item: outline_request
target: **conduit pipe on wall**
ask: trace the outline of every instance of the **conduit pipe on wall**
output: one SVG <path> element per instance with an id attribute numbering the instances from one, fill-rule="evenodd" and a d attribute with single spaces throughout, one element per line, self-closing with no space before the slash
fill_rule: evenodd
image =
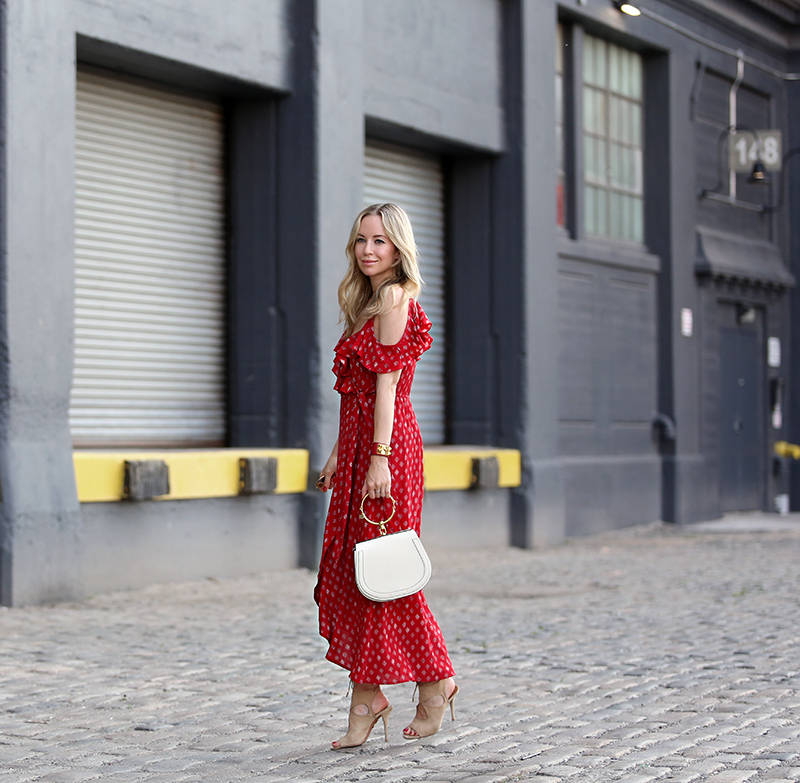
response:
<path id="1" fill-rule="evenodd" d="M 735 135 L 737 132 L 737 103 L 738 89 L 743 80 L 745 63 L 744 62 L 743 53 L 739 49 L 739 56 L 737 60 L 737 68 L 736 77 L 730 88 L 729 95 L 729 127 L 730 135 Z M 737 173 L 733 168 L 729 168 L 729 197 L 732 203 L 736 201 L 737 189 Z M 758 150 L 758 156 L 760 160 L 760 150 Z"/>
<path id="2" fill-rule="evenodd" d="M 630 16 L 641 16 L 652 20 L 694 41 L 717 51 L 730 55 L 738 60 L 741 58 L 744 62 L 777 78 L 788 81 L 800 80 L 800 73 L 789 73 L 780 71 L 745 55 L 742 51 L 731 48 L 715 42 L 684 27 L 646 8 L 630 3 L 624 3 L 617 0 L 612 0 L 612 4 L 617 10 Z M 640 13 L 636 14 L 630 12 L 631 7 Z"/>

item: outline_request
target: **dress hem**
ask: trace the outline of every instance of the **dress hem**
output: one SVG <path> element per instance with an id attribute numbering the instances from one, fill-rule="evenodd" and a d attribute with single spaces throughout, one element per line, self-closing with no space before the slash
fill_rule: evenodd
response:
<path id="1" fill-rule="evenodd" d="M 380 682 L 375 682 L 364 680 L 357 680 L 353 678 L 352 672 L 348 666 L 338 661 L 326 654 L 326 660 L 350 672 L 350 679 L 354 684 L 391 685 L 395 685 L 409 683 L 415 683 L 436 682 L 456 677 L 455 672 L 451 667 L 449 673 L 445 672 L 438 679 L 432 680 L 427 678 L 418 680 L 413 677 L 409 677 L 404 679 L 397 679 L 393 678 L 389 680 L 383 680 Z"/>

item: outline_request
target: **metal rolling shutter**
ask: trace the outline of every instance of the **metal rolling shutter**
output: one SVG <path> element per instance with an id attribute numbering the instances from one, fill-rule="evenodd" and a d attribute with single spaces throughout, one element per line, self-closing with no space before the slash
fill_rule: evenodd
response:
<path id="1" fill-rule="evenodd" d="M 220 444 L 225 438 L 225 287 L 223 121 L 220 105 L 80 71 L 77 82 L 76 133 L 75 362 L 69 420 L 76 445 L 158 446 Z"/>
<path id="2" fill-rule="evenodd" d="M 442 166 L 439 158 L 376 142 L 367 142 L 365 157 L 364 206 L 375 203 L 394 202 L 404 208 L 410 217 L 419 251 L 421 271 L 425 284 L 420 302 L 433 324 L 434 343 L 417 367 L 412 394 L 412 400 L 425 444 L 442 444 L 445 439 L 445 319 L 444 188 Z"/>

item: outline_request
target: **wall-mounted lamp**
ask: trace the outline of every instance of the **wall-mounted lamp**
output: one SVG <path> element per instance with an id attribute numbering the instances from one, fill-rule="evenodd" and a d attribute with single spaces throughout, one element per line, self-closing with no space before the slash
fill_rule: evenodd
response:
<path id="1" fill-rule="evenodd" d="M 621 12 L 630 16 L 637 16 L 641 15 L 640 9 L 636 6 L 630 3 L 619 0 L 613 0 L 614 7 Z"/>
<path id="2" fill-rule="evenodd" d="M 748 303 L 740 303 L 742 302 L 736 304 L 736 311 L 737 323 L 741 325 L 755 323 L 757 318 L 757 311 L 755 307 Z"/>
<path id="3" fill-rule="evenodd" d="M 772 173 L 776 175 L 776 182 L 777 201 L 773 204 L 757 204 L 737 199 L 734 195 L 722 193 L 724 185 L 722 146 L 724 140 L 738 131 L 746 130 L 753 134 L 758 150 L 760 143 L 757 132 L 747 126 L 738 125 L 729 127 L 722 131 L 718 140 L 718 151 L 719 181 L 714 187 L 701 189 L 698 194 L 700 199 L 709 199 L 722 202 L 740 208 L 761 213 L 776 213 L 783 207 L 786 184 L 786 167 L 788 162 L 800 153 L 800 147 L 795 147 L 789 150 L 781 157 L 779 166 L 772 169 Z M 771 184 L 766 165 L 759 155 L 753 165 L 748 177 L 749 182 L 755 184 Z"/>
<path id="4" fill-rule="evenodd" d="M 700 199 L 708 198 L 714 200 L 721 201 L 740 208 L 759 212 L 774 211 L 763 204 L 757 204 L 737 199 L 734 188 L 735 184 L 730 178 L 735 177 L 733 168 L 728 169 L 729 194 L 722 193 L 725 182 L 725 167 L 723 161 L 723 142 L 743 131 L 749 132 L 754 138 L 756 158 L 748 177 L 748 181 L 752 183 L 765 184 L 769 183 L 766 173 L 766 167 L 761 157 L 761 141 L 757 131 L 746 125 L 736 124 L 725 128 L 719 135 L 717 145 L 718 173 L 718 183 L 712 188 L 702 188 L 698 194 Z"/>
<path id="5" fill-rule="evenodd" d="M 749 177 L 749 182 L 763 184 L 767 184 L 768 180 L 766 174 L 766 168 L 761 160 L 757 160 L 753 165 L 753 167 Z"/>

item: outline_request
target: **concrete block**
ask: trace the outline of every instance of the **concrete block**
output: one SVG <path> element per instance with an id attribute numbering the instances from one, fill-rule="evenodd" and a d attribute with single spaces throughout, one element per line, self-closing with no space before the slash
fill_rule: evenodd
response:
<path id="1" fill-rule="evenodd" d="M 124 496 L 130 500 L 146 500 L 166 495 L 170 492 L 169 475 L 169 469 L 167 463 L 162 460 L 126 460 L 124 476 Z"/>
<path id="2" fill-rule="evenodd" d="M 472 461 L 471 483 L 470 485 L 472 489 L 497 489 L 499 485 L 500 469 L 499 462 L 496 456 L 489 456 L 487 457 L 475 457 Z"/>
<path id="3" fill-rule="evenodd" d="M 243 458 L 239 459 L 240 473 L 239 488 L 240 494 L 265 494 L 272 493 L 277 489 L 278 471 L 278 460 L 273 457 L 260 457 L 256 458 Z"/>

